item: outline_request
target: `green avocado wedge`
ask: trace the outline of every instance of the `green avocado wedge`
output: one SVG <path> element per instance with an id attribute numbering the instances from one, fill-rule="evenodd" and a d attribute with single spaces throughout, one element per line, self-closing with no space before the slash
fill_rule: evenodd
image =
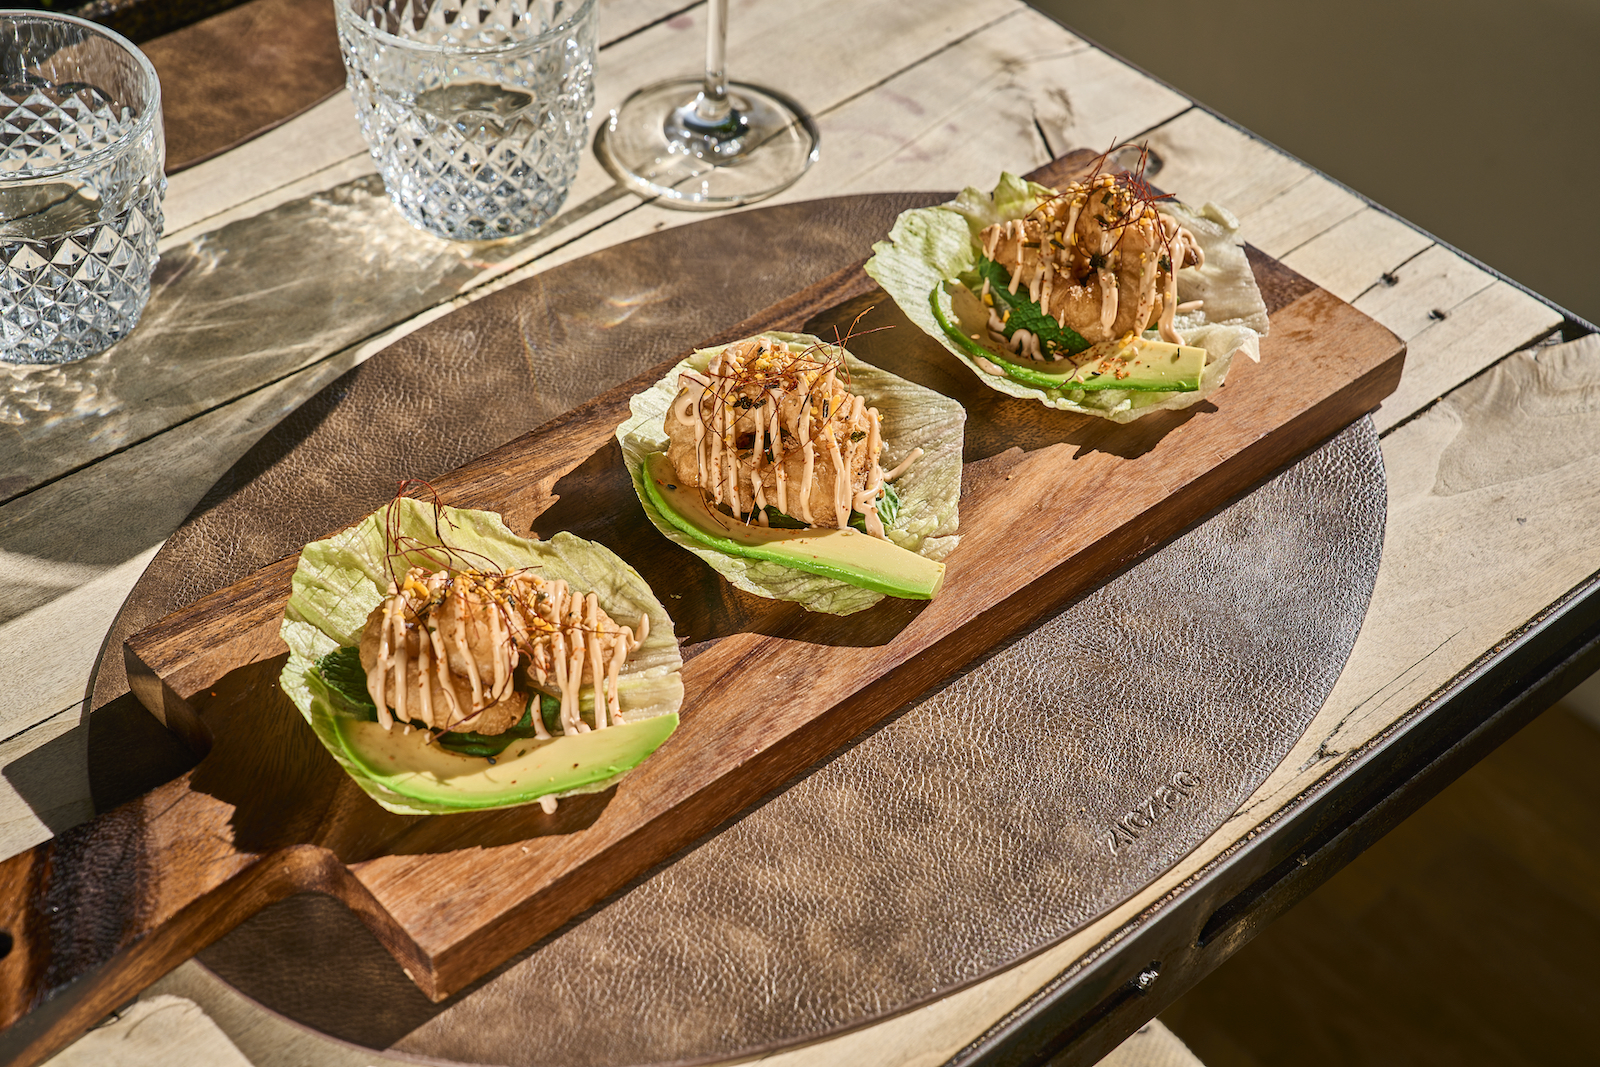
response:
<path id="1" fill-rule="evenodd" d="M 1136 351 L 1132 358 L 1125 358 L 1122 352 L 1076 365 L 1064 360 L 1060 372 L 1014 362 L 974 339 L 945 310 L 940 299 L 942 290 L 951 296 L 952 308 L 963 325 L 973 323 L 974 315 L 959 313 L 960 304 L 968 300 L 976 304 L 977 297 L 959 283 L 948 283 L 954 293 L 935 285 L 928 298 L 935 318 L 944 333 L 976 360 L 988 360 L 1015 381 L 1042 389 L 1069 390 L 1123 390 L 1133 392 L 1190 392 L 1199 390 L 1207 356 L 1205 349 L 1166 342 L 1141 339 L 1132 346 Z"/>
<path id="2" fill-rule="evenodd" d="M 943 584 L 945 564 L 852 529 L 791 529 L 757 526 L 710 510 L 695 491 L 677 484 L 678 476 L 664 453 L 654 452 L 645 458 L 644 484 L 653 504 L 674 527 L 700 542 L 725 553 L 776 562 L 817 575 L 843 580 L 870 590 L 905 599 L 932 599 Z"/>
<path id="3" fill-rule="evenodd" d="M 593 791 L 638 765 L 666 740 L 679 723 L 676 712 L 549 740 L 520 739 L 513 742 L 491 762 L 422 744 L 417 732 L 397 726 L 387 731 L 375 722 L 343 717 L 336 722 L 336 733 L 347 757 L 387 791 L 427 804 L 447 806 L 453 810 L 473 810 L 523 804 L 548 796 Z"/>

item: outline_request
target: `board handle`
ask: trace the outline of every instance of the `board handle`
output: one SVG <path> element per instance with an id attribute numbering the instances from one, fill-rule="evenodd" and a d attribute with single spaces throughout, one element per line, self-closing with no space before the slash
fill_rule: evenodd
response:
<path id="1" fill-rule="evenodd" d="M 303 844 L 256 855 L 236 849 L 228 825 L 233 806 L 191 789 L 189 774 L 0 864 L 0 1063 L 28 1066 L 48 1058 L 141 990 L 267 904 L 301 890 L 326 887 L 332 866 L 344 870 L 327 849 Z"/>

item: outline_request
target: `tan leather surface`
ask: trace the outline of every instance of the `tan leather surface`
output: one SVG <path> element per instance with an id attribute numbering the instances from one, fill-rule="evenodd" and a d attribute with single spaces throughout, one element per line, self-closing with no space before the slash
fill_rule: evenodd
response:
<path id="1" fill-rule="evenodd" d="M 255 0 L 143 43 L 142 48 L 156 69 L 161 83 L 167 147 L 168 174 L 202 161 L 292 118 L 344 87 L 344 75 L 331 0 Z"/>
<path id="2" fill-rule="evenodd" d="M 865 1024 L 980 978 L 1054 942 L 1130 895 L 1208 836 L 1288 751 L 1329 691 L 1353 643 L 1375 580 L 1386 498 L 1376 436 L 1365 419 L 1310 457 L 899 714 L 692 848 L 445 1005 L 429 1005 L 360 922 L 324 897 L 295 898 L 263 912 L 200 956 L 217 974 L 279 1013 L 353 1042 L 441 1060 L 491 1064 L 603 1065 L 731 1058 Z M 533 277 L 421 329 L 340 379 L 261 440 L 164 547 L 132 594 L 109 647 L 140 625 L 383 503 L 400 477 L 428 477 L 464 461 L 859 257 L 903 209 L 935 196 L 858 196 L 751 211 L 652 235 Z M 118 695 L 113 680 L 100 680 L 94 706 Z M 981 389 L 955 368 L 949 389 Z M 1293 298 L 1265 285 L 1271 306 Z M 1007 443 L 968 439 L 986 453 Z"/>

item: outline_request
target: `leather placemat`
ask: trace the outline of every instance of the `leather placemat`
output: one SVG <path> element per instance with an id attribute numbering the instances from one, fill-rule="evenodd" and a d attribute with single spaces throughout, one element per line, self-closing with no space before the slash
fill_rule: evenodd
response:
<path id="1" fill-rule="evenodd" d="M 203 161 L 290 120 L 345 87 L 332 0 L 253 0 L 150 40 L 140 45 L 157 71 L 161 85 L 169 175 Z"/>
<path id="2" fill-rule="evenodd" d="M 245 994 L 292 1019 L 357 1044 L 433 1059 L 490 1064 L 620 1064 L 736 1058 L 866 1024 L 981 978 L 1048 946 L 1137 891 L 1214 831 L 1290 749 L 1325 698 L 1351 649 L 1375 581 L 1386 499 L 1376 435 L 1365 419 L 1296 466 L 899 714 L 712 836 L 444 1005 L 428 1004 L 358 920 L 325 898 L 300 897 L 270 908 L 201 954 L 203 962 Z M 569 263 L 472 304 L 408 336 L 331 385 L 264 438 L 205 499 L 137 584 L 108 646 L 157 617 L 382 504 L 401 477 L 429 477 L 461 463 L 858 258 L 903 209 L 943 199 L 927 195 L 869 195 L 761 209 L 669 230 Z M 1127 807 L 1124 831 L 1079 819 L 1080 812 Z M 116 679 L 101 675 L 94 706 L 116 695 Z M 914 330 L 891 308 L 873 318 Z"/>
<path id="3" fill-rule="evenodd" d="M 237 5 L 238 0 L 91 0 L 69 9 L 66 13 L 99 23 L 142 45 L 148 41 Z"/>

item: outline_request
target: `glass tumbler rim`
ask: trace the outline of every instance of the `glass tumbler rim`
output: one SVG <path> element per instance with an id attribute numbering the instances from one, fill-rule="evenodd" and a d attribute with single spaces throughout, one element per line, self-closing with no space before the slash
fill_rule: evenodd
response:
<path id="1" fill-rule="evenodd" d="M 0 172 L 0 186 L 36 183 L 41 179 L 81 170 L 103 160 L 120 154 L 149 131 L 161 114 L 161 89 L 158 75 L 147 56 L 128 38 L 105 26 L 76 16 L 39 10 L 11 9 L 0 11 L 0 25 L 32 21 L 72 24 L 107 39 L 133 58 L 149 93 L 148 104 L 141 108 L 134 123 L 111 141 L 88 153 L 65 160 L 53 166 L 30 170 L 25 174 Z"/>
<path id="2" fill-rule="evenodd" d="M 566 35 L 590 13 L 598 0 L 581 0 L 569 17 L 548 29 L 534 35 L 495 44 L 468 44 L 424 42 L 400 36 L 378 28 L 368 21 L 357 17 L 351 9 L 352 0 L 334 0 L 337 21 L 342 29 L 347 27 L 386 45 L 422 54 L 443 55 L 492 55 L 540 47 Z"/>

